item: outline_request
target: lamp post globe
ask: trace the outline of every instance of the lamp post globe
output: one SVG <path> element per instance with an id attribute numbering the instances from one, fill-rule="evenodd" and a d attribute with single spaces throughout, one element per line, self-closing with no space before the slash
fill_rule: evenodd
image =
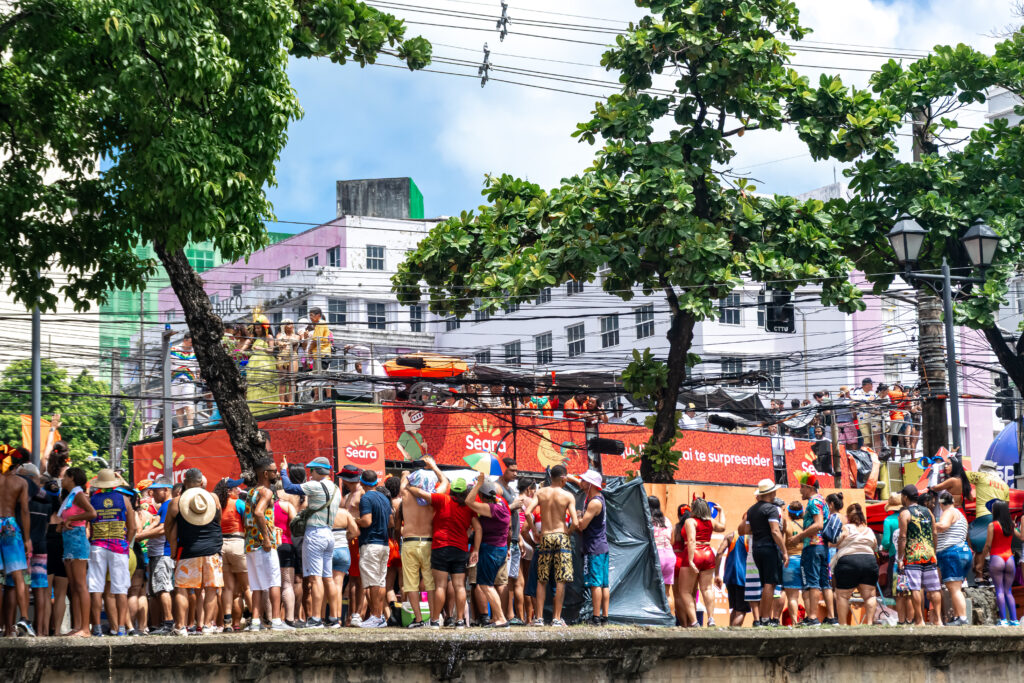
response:
<path id="1" fill-rule="evenodd" d="M 903 214 L 892 229 L 886 236 L 892 246 L 898 263 L 902 266 L 914 265 L 917 261 L 927 232 L 911 215 Z"/>
<path id="2" fill-rule="evenodd" d="M 984 269 L 992 264 L 1000 239 L 996 232 L 982 221 L 978 221 L 968 229 L 961 239 L 973 266 Z"/>

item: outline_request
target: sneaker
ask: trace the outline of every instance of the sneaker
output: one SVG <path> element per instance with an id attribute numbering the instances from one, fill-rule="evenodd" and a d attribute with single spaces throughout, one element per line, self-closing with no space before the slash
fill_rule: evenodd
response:
<path id="1" fill-rule="evenodd" d="M 377 619 L 373 627 L 374 628 L 386 628 L 391 626 L 391 621 L 382 617 Z"/>
<path id="2" fill-rule="evenodd" d="M 201 635 L 201 633 L 200 629 L 196 626 L 190 626 L 187 630 L 189 635 Z"/>
<path id="3" fill-rule="evenodd" d="M 766 625 L 769 627 L 776 628 L 780 627 L 781 625 L 780 621 L 777 619 L 770 619 Z"/>
<path id="4" fill-rule="evenodd" d="M 221 628 L 215 625 L 211 624 L 203 627 L 202 632 L 203 635 L 209 635 L 218 633 L 223 632 Z"/>
<path id="5" fill-rule="evenodd" d="M 130 637 L 140 637 L 148 635 L 147 633 L 133 628 L 133 629 L 129 630 L 127 634 Z"/>
<path id="6" fill-rule="evenodd" d="M 553 619 L 551 623 L 552 627 L 565 627 L 567 626 L 566 622 L 562 619 Z"/>
<path id="7" fill-rule="evenodd" d="M 1013 620 L 1009 620 L 1009 626 L 1014 627 L 1019 627 L 1020 625 L 1020 621 L 1015 619 L 1011 619 Z"/>
<path id="8" fill-rule="evenodd" d="M 460 619 L 454 622 L 454 628 L 457 630 L 461 630 L 467 628 L 467 625 L 465 620 Z"/>
<path id="9" fill-rule="evenodd" d="M 18 621 L 15 626 L 17 634 L 24 637 L 36 637 L 36 633 L 32 625 L 24 618 Z"/>
<path id="10" fill-rule="evenodd" d="M 127 637 L 127 631 L 125 627 L 121 626 L 116 632 L 112 632 L 110 636 L 119 637 Z"/>
<path id="11" fill-rule="evenodd" d="M 359 627 L 362 621 L 361 614 L 353 614 L 350 621 L 350 626 L 355 627 Z"/>
<path id="12" fill-rule="evenodd" d="M 325 624 L 319 619 L 314 618 L 310 617 L 306 622 L 306 629 L 323 629 Z"/>
<path id="13" fill-rule="evenodd" d="M 437 621 L 431 620 L 427 622 L 427 628 L 432 629 L 441 629 L 441 624 L 440 620 Z"/>
<path id="14" fill-rule="evenodd" d="M 760 628 L 766 626 L 766 620 L 762 619 L 757 619 L 752 622 L 752 627 L 755 628 Z"/>
<path id="15" fill-rule="evenodd" d="M 533 620 L 529 625 L 531 627 L 544 627 L 545 623 L 543 618 L 538 617 Z"/>
<path id="16" fill-rule="evenodd" d="M 603 616 L 599 618 L 601 619 L 601 625 L 602 627 L 607 626 L 609 622 L 609 618 L 607 616 Z"/>
<path id="17" fill-rule="evenodd" d="M 1000 619 L 997 623 L 996 625 L 1000 627 L 1007 627 L 1011 624 L 1005 619 Z"/>
<path id="18" fill-rule="evenodd" d="M 243 630 L 250 632 L 261 632 L 263 629 L 262 624 L 258 623 L 260 622 L 253 621 Z"/>
<path id="19" fill-rule="evenodd" d="M 360 628 L 376 628 L 383 624 L 384 620 L 378 617 L 372 615 L 365 620 L 362 620 L 359 625 Z"/>
<path id="20" fill-rule="evenodd" d="M 449 627 L 454 627 L 456 623 L 454 618 L 450 617 L 448 617 L 444 620 L 443 625 L 446 627 L 451 628 Z"/>
<path id="21" fill-rule="evenodd" d="M 839 622 L 838 619 L 834 618 L 829 618 L 822 621 L 823 625 L 832 626 L 839 626 Z"/>
<path id="22" fill-rule="evenodd" d="M 517 618 L 513 618 L 509 620 L 509 625 L 518 627 L 521 626 L 526 626 L 525 622 Z"/>
<path id="23" fill-rule="evenodd" d="M 289 625 L 280 620 L 275 620 L 271 622 L 271 630 L 276 631 L 291 632 L 295 630 L 292 626 Z M 339 626 L 334 626 L 332 627 L 336 628 Z"/>
<path id="24" fill-rule="evenodd" d="M 815 618 L 806 618 L 798 624 L 802 627 L 817 627 L 821 626 L 821 622 Z"/>
<path id="25" fill-rule="evenodd" d="M 289 621 L 285 620 L 285 624 L 286 623 L 291 626 L 296 630 L 303 629 L 307 626 L 304 620 L 299 620 Z"/>
<path id="26" fill-rule="evenodd" d="M 413 621 L 405 628 L 410 629 L 416 629 L 423 628 L 426 624 L 421 620 L 417 621 Z"/>
<path id="27" fill-rule="evenodd" d="M 173 625 L 164 624 L 159 627 L 151 631 L 149 635 L 154 636 L 168 636 L 174 634 L 174 630 Z"/>
<path id="28" fill-rule="evenodd" d="M 188 629 L 182 628 L 180 629 L 173 629 L 172 635 L 177 636 L 189 636 Z"/>
<path id="29" fill-rule="evenodd" d="M 713 617 L 712 617 L 708 619 L 707 628 L 712 628 L 716 626 L 716 624 Z"/>
<path id="30" fill-rule="evenodd" d="M 92 636 L 95 637 L 103 637 L 103 632 L 101 627 L 99 626 L 94 626 L 92 630 Z"/>
<path id="31" fill-rule="evenodd" d="M 600 627 L 602 624 L 600 616 L 593 616 L 588 620 L 590 626 Z"/>

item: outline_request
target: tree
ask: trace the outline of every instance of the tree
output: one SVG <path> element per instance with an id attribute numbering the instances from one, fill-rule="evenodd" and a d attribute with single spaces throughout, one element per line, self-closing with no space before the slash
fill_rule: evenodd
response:
<path id="1" fill-rule="evenodd" d="M 465 315 L 476 297 L 492 310 L 505 300 L 527 301 L 543 288 L 574 280 L 591 281 L 605 265 L 604 290 L 628 301 L 636 290 L 663 293 L 671 314 L 668 358 L 637 353 L 623 376 L 624 387 L 654 404 L 653 434 L 641 460 L 641 474 L 646 481 L 669 481 L 678 456 L 671 448 L 678 434 L 677 397 L 695 359 L 690 353 L 695 323 L 715 316 L 716 302 L 742 284 L 744 278 L 772 282 L 789 290 L 810 282 L 821 284 L 821 301 L 847 312 L 863 308 L 859 292 L 847 279 L 853 263 L 846 255 L 844 237 L 819 202 L 755 195 L 754 187 L 720 170 L 734 157 L 732 139 L 754 131 L 780 130 L 789 121 L 799 121 L 798 131 L 816 157 L 851 159 L 878 133 L 893 124 L 891 112 L 877 108 L 866 93 L 848 93 L 837 77 L 822 77 L 816 87 L 785 66 L 791 53 L 781 37 L 799 41 L 805 34 L 793 3 L 782 0 L 727 1 L 637 0 L 652 13 L 630 27 L 603 56 L 602 65 L 621 74 L 622 92 L 595 104 L 591 119 L 580 124 L 573 135 L 592 144 L 600 137 L 604 142 L 591 167 L 550 191 L 507 175 L 487 178 L 483 195 L 489 204 L 439 224 L 400 267 L 392 283 L 402 303 L 415 303 L 426 292 L 431 310 L 444 315 Z M 671 96 L 648 92 L 655 76 L 671 74 L 676 78 Z"/>
<path id="2" fill-rule="evenodd" d="M 1018 388 L 1024 392 L 1024 336 L 999 329 L 996 316 L 1001 304 L 1005 304 L 1009 280 L 1024 268 L 1022 204 L 1024 200 L 1024 129 L 998 119 L 964 135 L 950 116 L 961 108 L 985 103 L 991 90 L 1001 88 L 1020 95 L 1024 89 L 1024 34 L 1019 32 L 999 44 L 991 57 L 964 45 L 936 47 L 931 55 L 905 67 L 892 60 L 870 79 L 879 106 L 891 108 L 902 121 L 912 121 L 918 160 L 901 161 L 895 141 L 900 132 L 895 126 L 866 149 L 867 154 L 848 171 L 854 196 L 850 201 L 836 201 L 829 209 L 837 221 L 849 224 L 850 249 L 879 294 L 889 288 L 899 268 L 886 235 L 900 215 L 909 214 L 929 231 L 916 269 L 936 272 L 946 258 L 957 274 L 984 277 L 984 284 L 966 287 L 955 309 L 956 323 L 982 331 L 1001 365 Z M 933 453 L 947 442 L 944 367 L 939 380 L 922 366 L 922 383 L 926 384 L 924 453 Z M 1002 238 L 993 266 L 983 272 L 974 272 L 959 239 L 976 220 L 985 220 Z M 938 364 L 942 366 L 942 337 L 938 341 Z M 925 299 L 935 299 L 922 287 Z"/>
<path id="3" fill-rule="evenodd" d="M 222 326 L 183 251 L 186 242 L 210 240 L 227 260 L 241 259 L 267 244 L 264 222 L 274 216 L 263 190 L 275 182 L 275 168 L 290 123 L 302 113 L 285 71 L 289 57 L 327 57 L 336 62 L 372 63 L 382 51 L 397 56 L 414 70 L 429 63 L 430 45 L 421 38 L 406 38 L 403 23 L 356 0 L 253 0 L 242 3 L 225 0 L 15 0 L 0 10 L 0 147 L 7 159 L 0 169 L 0 232 L 7 247 L 0 259 L 0 270 L 18 301 L 53 309 L 58 290 L 51 278 L 36 276 L 53 266 L 66 273 L 67 283 L 58 288 L 82 310 L 114 288 L 142 289 L 156 264 L 136 257 L 135 246 L 151 242 L 167 272 L 192 334 L 201 372 L 216 401 L 244 474 L 267 449 L 247 404 L 241 374 L 221 346 Z M 102 157 L 110 166 L 100 174 L 94 167 Z"/>
<path id="4" fill-rule="evenodd" d="M 69 381 L 68 372 L 49 359 L 43 359 L 41 366 L 41 411 L 44 418 L 56 413 L 62 414 L 61 437 L 68 442 L 72 464 L 86 468 L 91 472 L 99 467 L 85 460 L 95 451 L 106 457 L 109 447 L 110 386 L 94 378 L 85 370 Z M 13 361 L 0 375 L 0 393 L 5 399 L 0 417 L 0 443 L 20 444 L 22 439 L 21 416 L 31 414 L 31 359 Z M 47 436 L 44 431 L 42 437 L 44 444 Z"/>

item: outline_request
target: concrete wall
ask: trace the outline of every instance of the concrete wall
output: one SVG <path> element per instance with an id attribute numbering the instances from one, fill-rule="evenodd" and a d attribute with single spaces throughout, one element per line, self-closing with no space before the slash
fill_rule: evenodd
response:
<path id="1" fill-rule="evenodd" d="M 1024 661 L 1024 638 L 1012 630 L 992 628 L 867 628 L 806 631 L 637 629 L 618 627 L 598 629 L 583 627 L 560 631 L 523 629 L 497 634 L 482 631 L 413 633 L 392 630 L 371 633 L 355 631 L 296 635 L 230 635 L 195 638 L 109 639 L 86 641 L 7 639 L 0 646 L 0 679 L 14 683 L 89 683 L 113 680 L 126 683 L 178 683 L 182 681 L 251 681 L 263 683 L 393 681 L 403 683 L 450 681 L 501 683 L 508 681 L 563 682 L 728 680 L 844 683 L 895 680 L 925 683 L 964 680 L 1017 681 Z"/>

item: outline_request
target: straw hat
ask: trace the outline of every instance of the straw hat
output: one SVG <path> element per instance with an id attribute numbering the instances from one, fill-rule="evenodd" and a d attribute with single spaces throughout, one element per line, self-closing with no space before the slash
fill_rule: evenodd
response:
<path id="1" fill-rule="evenodd" d="M 99 471 L 91 483 L 93 489 L 111 489 L 126 485 L 122 478 L 109 468 L 99 469 Z"/>
<path id="2" fill-rule="evenodd" d="M 774 492 L 780 488 L 772 479 L 762 479 L 758 484 L 755 492 L 755 496 L 765 495 Z"/>
<path id="3" fill-rule="evenodd" d="M 888 501 L 884 509 L 885 512 L 897 511 L 902 509 L 901 497 L 899 493 L 891 493 L 889 497 Z"/>
<path id="4" fill-rule="evenodd" d="M 217 511 L 217 504 L 213 494 L 200 487 L 194 487 L 183 492 L 179 500 L 179 511 L 182 517 L 189 523 L 195 526 L 204 526 L 213 521 Z"/>

